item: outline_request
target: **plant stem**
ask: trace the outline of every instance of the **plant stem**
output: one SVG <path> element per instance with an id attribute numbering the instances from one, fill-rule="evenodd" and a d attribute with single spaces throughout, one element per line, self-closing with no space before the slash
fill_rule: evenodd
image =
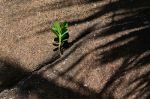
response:
<path id="1" fill-rule="evenodd" d="M 60 57 L 62 55 L 61 50 L 61 37 L 59 37 L 59 47 L 58 45 L 59 49 L 59 51 Z"/>

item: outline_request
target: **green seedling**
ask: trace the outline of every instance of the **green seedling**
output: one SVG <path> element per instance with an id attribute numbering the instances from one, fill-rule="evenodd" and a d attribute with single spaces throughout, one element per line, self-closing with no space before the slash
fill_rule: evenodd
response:
<path id="1" fill-rule="evenodd" d="M 62 55 L 62 51 L 61 50 L 63 46 L 66 42 L 68 42 L 69 35 L 68 31 L 69 33 L 68 28 L 68 23 L 67 22 L 63 22 L 55 21 L 51 29 L 51 31 L 55 34 L 56 38 L 54 39 L 56 47 L 57 46 L 58 47 L 60 55 Z"/>

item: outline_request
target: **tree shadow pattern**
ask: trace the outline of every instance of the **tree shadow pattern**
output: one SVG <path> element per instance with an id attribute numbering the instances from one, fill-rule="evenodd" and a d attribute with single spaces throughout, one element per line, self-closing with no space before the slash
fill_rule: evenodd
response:
<path id="1" fill-rule="evenodd" d="M 150 4 L 148 0 L 142 1 L 144 0 L 120 0 L 112 2 L 111 0 L 110 0 L 109 4 L 105 5 L 102 7 L 98 7 L 96 8 L 100 10 L 99 11 L 92 15 L 87 17 L 87 18 L 75 21 L 70 21 L 70 25 L 78 24 L 93 20 L 98 18 L 107 13 L 112 12 L 113 12 L 112 18 L 112 22 L 111 23 L 106 25 L 107 26 L 100 27 L 97 29 L 107 28 L 105 29 L 95 37 L 95 39 L 99 39 L 106 36 L 115 35 L 118 33 L 134 29 L 136 30 L 130 31 L 126 34 L 104 45 L 100 46 L 99 46 L 95 49 L 93 51 L 108 47 L 114 45 L 116 45 L 131 38 L 133 38 L 132 40 L 124 44 L 115 47 L 103 52 L 103 53 L 97 55 L 97 60 L 95 61 L 99 61 L 102 65 L 103 64 L 114 61 L 118 59 L 123 57 L 124 59 L 123 63 L 121 65 L 116 71 L 110 78 L 108 82 L 104 85 L 103 89 L 98 93 L 94 93 L 90 96 L 83 96 L 66 88 L 62 88 L 47 80 L 38 75 L 33 75 L 33 81 L 26 81 L 29 83 L 27 83 L 21 87 L 20 88 L 20 95 L 23 97 L 29 97 L 29 93 L 27 92 L 32 92 L 38 95 L 39 99 L 47 99 L 47 97 L 52 97 L 52 99 L 77 99 L 75 98 L 84 99 L 114 99 L 113 94 L 111 94 L 115 88 L 113 88 L 113 90 L 107 90 L 114 84 L 116 80 L 125 75 L 129 72 L 133 70 L 137 70 L 139 68 L 144 68 L 145 65 L 148 65 L 147 68 L 148 70 L 150 60 L 150 44 L 149 46 L 150 40 L 150 18 L 149 20 L 150 14 Z M 136 78 L 132 79 L 134 80 L 129 83 L 129 86 L 134 83 L 137 82 L 139 83 L 130 91 L 124 96 L 121 98 L 125 99 L 127 98 L 131 95 L 138 91 L 139 93 L 135 98 L 135 99 L 139 98 L 140 99 L 144 97 L 144 99 L 148 99 L 150 96 L 150 70 L 147 71 L 149 72 L 146 72 L 140 76 Z M 69 53 L 62 58 L 61 57 L 62 60 L 69 56 L 77 47 L 78 46 L 78 42 L 81 43 L 80 40 L 86 38 L 86 34 L 87 35 L 91 34 L 94 30 L 97 25 L 98 27 L 98 23 L 81 33 L 81 35 L 74 40 L 71 47 L 73 47 Z M 126 16 L 122 18 L 118 20 L 115 20 L 115 16 L 116 17 L 121 15 Z M 80 61 L 87 56 L 87 54 L 91 53 L 92 51 L 81 57 Z M 124 10 L 125 12 L 117 14 L 118 10 Z M 65 7 L 72 6 L 75 4 L 73 3 L 66 5 L 65 6 Z M 79 61 L 78 61 L 70 67 L 72 67 L 76 66 Z M 102 95 L 106 93 L 107 93 L 106 97 L 102 96 Z M 87 1 L 87 2 L 83 2 L 83 4 L 88 4 L 88 0 Z M 61 8 L 64 6 L 62 5 L 61 5 L 57 8 Z M 98 58 L 101 54 L 102 58 Z M 43 86 L 49 86 L 49 88 L 45 87 Z M 75 46 L 73 45 L 77 42 Z M 99 0 L 94 0 L 97 1 Z"/>
<path id="2" fill-rule="evenodd" d="M 136 70 L 140 68 L 147 68 L 148 72 L 146 72 L 139 77 L 135 78 L 132 82 L 132 83 L 139 82 L 139 84 L 130 91 L 122 98 L 127 98 L 131 95 L 138 91 L 139 93 L 136 97 L 136 99 L 139 98 L 143 98 L 148 99 L 150 94 L 150 87 L 149 71 L 150 53 L 149 54 L 150 48 L 150 44 L 149 46 L 150 40 L 149 38 L 150 34 L 150 19 L 149 21 L 150 12 L 149 14 L 150 9 L 150 5 L 147 0 L 144 1 L 140 0 L 125 0 L 127 1 L 121 0 L 119 0 L 115 2 L 111 2 L 103 7 L 96 13 L 84 19 L 79 20 L 70 22 L 71 25 L 76 24 L 85 23 L 83 22 L 91 21 L 102 16 L 103 15 L 110 12 L 113 12 L 112 18 L 112 22 L 103 27 L 99 27 L 99 29 L 106 28 L 105 30 L 100 33 L 95 38 L 95 39 L 99 39 L 102 37 L 119 34 L 121 32 L 127 31 L 129 32 L 128 33 L 102 46 L 99 46 L 95 49 L 93 51 L 97 50 L 114 45 L 118 45 L 117 47 L 109 49 L 110 50 L 105 51 L 99 55 L 97 55 L 97 57 L 101 55 L 102 57 L 97 59 L 96 61 L 100 61 L 101 64 L 103 64 L 111 62 L 123 57 L 124 61 L 120 67 L 116 70 L 115 74 L 110 77 L 110 79 L 103 88 L 99 94 L 107 93 L 109 88 L 109 87 L 113 86 L 113 83 L 118 79 L 123 76 L 127 73 L 133 70 Z M 83 32 L 81 34 L 76 40 L 78 42 L 79 40 L 84 38 L 95 30 L 95 26 L 91 27 Z M 126 16 L 122 18 L 118 20 L 115 20 L 115 17 L 120 16 L 123 15 Z M 130 39 L 132 39 L 132 40 L 124 44 L 120 45 L 118 44 Z M 125 10 L 125 12 L 117 14 L 117 10 L 118 12 L 120 10 Z M 83 56 L 82 56 L 80 61 L 76 61 L 78 62 L 83 61 L 81 60 L 87 56 L 87 54 Z M 143 67 L 146 65 L 148 67 Z M 127 17 L 126 15 L 130 14 Z M 128 31 L 129 30 L 134 30 L 132 31 Z M 113 90 L 111 90 L 113 93 L 114 88 Z M 90 51 L 88 54 L 91 53 Z"/>

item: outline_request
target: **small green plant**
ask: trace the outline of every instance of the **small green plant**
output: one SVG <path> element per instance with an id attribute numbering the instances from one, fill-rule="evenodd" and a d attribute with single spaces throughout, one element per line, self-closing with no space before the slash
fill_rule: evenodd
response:
<path id="1" fill-rule="evenodd" d="M 55 21 L 53 25 L 52 26 L 51 31 L 55 34 L 56 38 L 53 40 L 57 43 L 55 45 L 58 47 L 60 55 L 62 55 L 62 51 L 61 50 L 63 46 L 66 42 L 68 42 L 69 35 L 68 31 L 69 33 L 68 28 L 68 23 L 67 22 L 63 22 Z"/>

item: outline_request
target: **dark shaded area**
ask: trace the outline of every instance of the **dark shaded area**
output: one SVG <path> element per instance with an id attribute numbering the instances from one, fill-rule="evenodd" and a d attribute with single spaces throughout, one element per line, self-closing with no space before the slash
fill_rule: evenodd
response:
<path id="1" fill-rule="evenodd" d="M 100 37 L 108 36 L 118 34 L 121 32 L 128 31 L 129 29 L 133 29 L 140 28 L 118 38 L 102 46 L 99 46 L 96 50 L 109 47 L 115 45 L 119 45 L 116 47 L 114 47 L 100 54 L 102 57 L 96 61 L 100 61 L 101 64 L 112 62 L 123 57 L 125 59 L 122 65 L 116 70 L 115 74 L 111 76 L 109 80 L 104 87 L 100 93 L 100 94 L 107 93 L 112 93 L 114 89 L 110 91 L 108 91 L 110 87 L 112 87 L 115 81 L 119 79 L 127 73 L 133 70 L 135 70 L 139 68 L 143 68 L 141 67 L 150 64 L 150 44 L 149 46 L 150 40 L 150 18 L 149 20 L 150 14 L 150 5 L 149 1 L 146 1 L 138 0 L 130 2 L 130 0 L 122 1 L 124 0 L 119 0 L 118 2 L 110 3 L 111 8 L 113 6 L 115 10 L 112 9 L 113 12 L 121 9 L 128 10 L 130 10 L 131 15 L 116 21 L 112 20 L 112 24 L 108 24 L 108 28 L 95 38 L 100 40 Z M 147 99 L 149 98 L 150 90 L 150 86 L 149 82 L 150 80 L 149 78 L 150 74 L 149 72 L 144 74 L 140 77 L 134 79 L 137 79 L 131 83 L 140 82 L 133 90 L 129 91 L 127 95 L 123 97 L 125 98 L 129 97 L 131 95 L 136 94 L 133 92 L 137 92 L 134 90 L 138 90 L 139 94 L 135 97 L 139 99 L 143 97 Z M 133 39 L 128 42 L 124 44 L 121 45 L 118 44 L 128 40 L 130 40 L 128 39 Z M 76 23 L 84 22 L 88 19 L 84 19 L 86 20 L 79 21 Z M 97 17 L 98 14 L 96 14 L 96 17 L 90 17 L 92 20 Z M 115 16 L 120 16 L 116 14 L 112 17 L 113 20 Z M 105 7 L 109 8 L 109 4 Z M 137 11 L 133 12 L 133 9 Z M 104 11 L 109 12 L 106 10 L 102 10 Z M 116 85 L 116 87 L 118 86 L 120 85 Z M 143 86 L 142 87 L 142 88 L 139 87 Z M 140 89 L 140 90 L 137 89 L 141 88 Z M 99 56 L 98 54 L 97 57 Z"/>
<path id="2" fill-rule="evenodd" d="M 38 97 L 40 99 L 76 99 L 78 97 L 80 99 L 84 97 L 84 96 L 81 95 L 66 88 L 58 87 L 60 86 L 56 85 L 53 83 L 45 79 L 39 75 L 33 75 L 29 81 L 22 82 L 24 83 L 23 86 L 20 87 L 19 85 L 20 93 L 20 94 L 23 99 L 27 99 L 31 93 L 32 95 L 33 93 L 33 98 L 34 96 L 34 95 Z"/>
<path id="3" fill-rule="evenodd" d="M 142 9 L 143 6 L 144 8 L 144 9 L 149 7 L 149 3 L 148 2 L 150 1 L 146 0 L 145 1 L 139 0 L 135 1 L 137 0 L 119 0 L 114 2 L 113 0 L 110 0 L 109 3 L 103 6 L 98 7 L 94 10 L 98 10 L 97 9 L 99 10 L 95 13 L 91 15 L 86 17 L 86 18 L 73 21 L 70 22 L 71 25 L 84 23 L 85 22 L 94 20 L 108 13 L 113 12 L 114 14 L 112 17 L 112 21 L 116 15 L 117 16 L 115 13 L 116 11 L 123 10 L 127 10 L 126 13 L 122 13 L 125 14 L 131 14 L 131 12 L 133 16 L 134 14 L 140 12 L 138 11 Z M 135 8 L 137 11 L 134 11 Z M 120 15 L 122 15 L 121 13 Z"/>
<path id="4" fill-rule="evenodd" d="M 13 62 L 9 59 L 5 60 L 0 60 L 0 91 L 3 91 L 4 89 L 8 89 L 13 87 L 14 86 L 21 80 L 25 77 L 26 77 L 30 74 L 29 72 L 22 69 L 21 69 L 20 65 L 16 64 L 18 63 Z"/>
<path id="5" fill-rule="evenodd" d="M 128 31 L 128 33 L 114 40 L 104 45 L 97 48 L 97 49 L 106 47 L 106 48 L 114 45 L 118 45 L 100 54 L 102 57 L 96 61 L 98 61 L 99 60 L 101 64 L 112 62 L 121 58 L 125 58 L 123 63 L 116 71 L 114 75 L 112 75 L 110 79 L 100 93 L 100 94 L 108 92 L 108 89 L 112 86 L 115 81 L 126 75 L 126 73 L 130 73 L 130 71 L 136 70 L 140 68 L 149 68 L 147 67 L 143 67 L 146 65 L 150 66 L 150 40 L 150 18 L 149 20 L 150 14 L 150 5 L 149 1 L 145 0 L 146 1 L 138 0 L 134 1 L 134 0 L 131 2 L 130 0 L 122 1 L 124 0 L 120 0 L 115 4 L 119 6 L 119 8 L 115 11 L 120 10 L 120 8 L 127 10 L 130 10 L 131 14 L 131 15 L 116 21 L 112 20 L 112 23 L 107 25 L 111 28 L 107 29 L 98 36 L 95 38 L 98 38 L 106 36 L 114 35 L 121 32 Z M 134 90 L 138 90 L 139 94 L 135 97 L 139 99 L 144 97 L 145 99 L 149 98 L 150 91 L 150 87 L 149 80 L 150 82 L 149 76 L 150 74 L 145 72 L 142 77 L 134 78 L 133 83 L 137 82 L 136 81 L 140 82 L 133 90 L 129 91 L 127 95 L 123 98 L 127 98 L 131 95 L 135 94 L 137 91 Z M 128 41 L 129 42 L 120 45 L 118 44 L 126 41 Z M 118 16 L 120 16 L 116 14 L 112 17 Z M 136 29 L 132 31 L 129 30 L 132 29 Z M 133 12 L 133 9 L 137 11 Z M 123 7 L 120 5 L 124 5 Z M 115 90 L 114 88 L 112 91 Z M 139 87 L 142 86 L 142 88 Z M 115 85 L 118 86 L 120 85 Z"/>
<path id="6" fill-rule="evenodd" d="M 1 74 L 0 77 L 1 82 L 3 82 L 0 86 L 1 87 L 1 91 L 5 89 L 9 89 L 17 85 L 17 88 L 19 88 L 19 99 L 29 99 L 27 98 L 34 99 L 78 99 L 97 99 L 101 98 L 101 96 L 97 96 L 93 95 L 89 96 L 83 95 L 80 93 L 74 91 L 67 88 L 66 88 L 59 86 L 52 81 L 49 81 L 41 76 L 42 75 L 35 74 L 38 72 L 36 72 L 30 76 L 29 73 L 18 67 L 17 67 L 18 65 L 12 62 L 7 62 L 1 61 L 0 63 L 1 68 L 0 73 Z M 83 84 L 78 83 L 79 87 L 83 90 L 82 88 L 86 89 L 84 90 L 90 90 L 82 85 Z M 114 99 L 109 97 L 112 97 L 110 96 L 109 96 L 108 99 Z M 8 98 L 10 94 L 8 93 Z"/>

